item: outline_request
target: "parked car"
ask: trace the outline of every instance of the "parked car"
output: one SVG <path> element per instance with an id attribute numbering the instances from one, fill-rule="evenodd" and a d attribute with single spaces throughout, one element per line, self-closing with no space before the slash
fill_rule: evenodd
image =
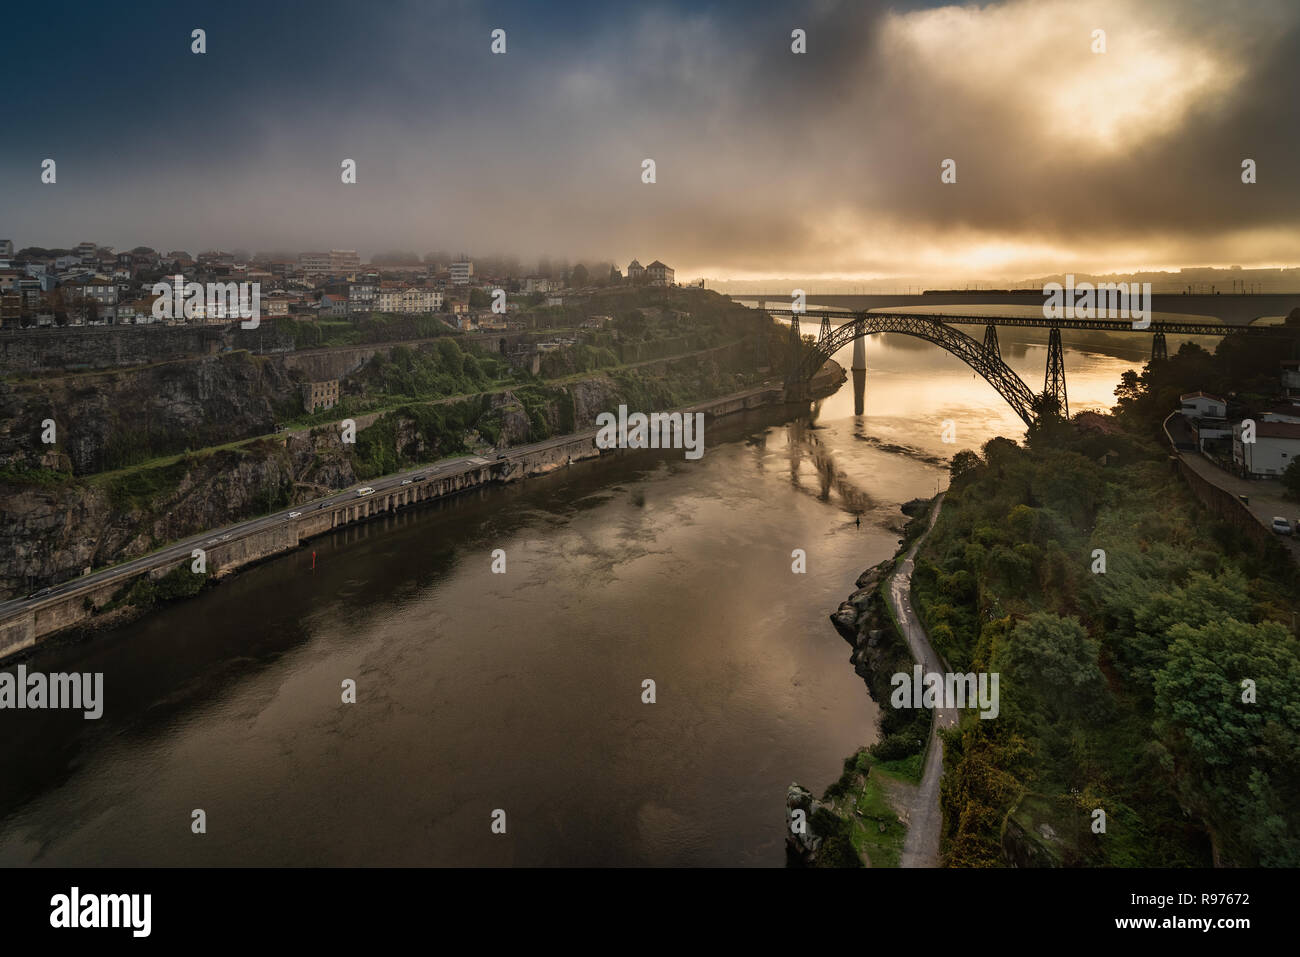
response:
<path id="1" fill-rule="evenodd" d="M 1291 523 L 1285 517 L 1279 516 L 1275 516 L 1272 520 L 1272 530 L 1277 533 L 1283 535 L 1291 535 L 1293 531 Z"/>

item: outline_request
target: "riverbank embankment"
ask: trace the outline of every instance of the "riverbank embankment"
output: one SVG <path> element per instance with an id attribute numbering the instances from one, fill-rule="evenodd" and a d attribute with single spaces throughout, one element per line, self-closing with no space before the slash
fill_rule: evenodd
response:
<path id="1" fill-rule="evenodd" d="M 28 650 L 47 637 L 77 629 L 94 630 L 118 624 L 147 610 L 138 600 L 143 594 L 151 601 L 183 597 L 249 566 L 301 547 L 310 540 L 341 528 L 492 484 L 513 482 L 541 475 L 577 462 L 621 451 L 597 447 L 594 428 L 508 449 L 490 457 L 472 455 L 369 480 L 370 491 L 348 490 L 296 506 L 293 512 L 260 517 L 186 538 L 140 558 L 75 579 L 41 594 L 0 605 L 0 660 Z M 785 392 L 779 384 L 769 384 L 671 410 L 685 414 L 703 413 L 707 421 L 750 410 L 785 404 Z M 821 386 L 832 391 L 844 380 L 844 372 L 837 367 L 823 371 Z"/>

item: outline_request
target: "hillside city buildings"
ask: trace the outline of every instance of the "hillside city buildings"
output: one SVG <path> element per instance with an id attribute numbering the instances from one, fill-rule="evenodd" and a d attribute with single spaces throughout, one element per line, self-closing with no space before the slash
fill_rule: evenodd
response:
<path id="1" fill-rule="evenodd" d="M 87 240 L 62 249 L 18 248 L 12 239 L 0 239 L 0 329 L 152 324 L 229 323 L 231 317 L 223 313 L 208 315 L 201 307 L 187 317 L 161 318 L 155 315 L 153 285 L 180 277 L 187 283 L 258 283 L 262 317 L 344 321 L 377 313 L 397 315 L 439 315 L 451 328 L 507 328 L 509 312 L 518 310 L 519 302 L 509 302 L 506 317 L 491 312 L 490 299 L 497 288 L 511 295 L 541 296 L 540 304 L 562 306 L 569 277 L 566 269 L 562 275 L 476 275 L 474 262 L 463 256 L 451 263 L 365 264 L 356 250 L 308 251 L 292 256 L 260 255 L 212 249 L 193 255 L 184 250 L 157 251 L 145 246 L 122 252 Z M 665 286 L 675 285 L 675 271 L 657 259 L 644 269 L 633 260 L 625 281 L 614 267 L 600 277 L 601 284 L 626 282 Z"/>

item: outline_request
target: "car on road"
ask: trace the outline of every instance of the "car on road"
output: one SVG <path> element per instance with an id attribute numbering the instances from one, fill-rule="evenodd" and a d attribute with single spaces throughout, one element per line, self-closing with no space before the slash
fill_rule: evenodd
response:
<path id="1" fill-rule="evenodd" d="M 1293 531 L 1291 523 L 1285 517 L 1279 516 L 1275 516 L 1272 520 L 1272 530 L 1276 533 L 1283 535 L 1291 535 Z"/>
<path id="2" fill-rule="evenodd" d="M 426 480 L 427 476 L 423 474 L 413 476 L 413 481 L 417 482 L 421 482 Z"/>
<path id="3" fill-rule="evenodd" d="M 288 514 L 288 518 L 291 519 L 301 517 L 302 513 L 298 511 L 293 511 Z"/>
<path id="4" fill-rule="evenodd" d="M 33 599 L 44 597 L 50 594 L 53 590 L 50 586 L 39 590 L 29 595 L 28 598 Z"/>
<path id="5" fill-rule="evenodd" d="M 413 484 L 413 480 L 409 478 L 402 480 L 401 485 L 405 486 Z"/>
<path id="6" fill-rule="evenodd" d="M 210 546 L 213 545 L 218 544 L 219 540 L 220 539 L 214 538 L 207 540 L 206 544 Z"/>
<path id="7" fill-rule="evenodd" d="M 376 491 L 373 487 L 366 486 L 358 489 L 356 493 L 358 497 L 370 495 Z"/>
<path id="8" fill-rule="evenodd" d="M 220 541 L 226 541 L 230 539 L 231 535 L 230 534 L 220 535 Z"/>
<path id="9" fill-rule="evenodd" d="M 497 456 L 498 461 L 507 459 L 509 454 L 504 452 Z"/>
<path id="10" fill-rule="evenodd" d="M 316 510 L 322 510 L 328 507 L 329 503 L 322 503 L 316 506 Z"/>

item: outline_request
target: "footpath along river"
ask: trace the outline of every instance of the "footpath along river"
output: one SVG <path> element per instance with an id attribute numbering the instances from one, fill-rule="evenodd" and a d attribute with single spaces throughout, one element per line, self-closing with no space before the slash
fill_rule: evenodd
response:
<path id="1" fill-rule="evenodd" d="M 799 420 L 768 410 L 709 423 L 703 458 L 687 462 L 680 451 L 632 453 L 584 463 L 518 485 L 495 487 L 315 540 L 308 548 L 255 567 L 194 598 L 82 643 L 53 642 L 25 660 L 27 670 L 104 672 L 104 715 L 96 722 L 71 712 L 0 711 L 0 864 L 681 865 L 782 866 L 785 789 L 794 779 L 818 792 L 838 777 L 844 757 L 874 740 L 877 709 L 848 662 L 849 649 L 827 620 L 862 570 L 892 554 L 904 519 L 897 506 L 946 484 L 945 458 L 999 434 L 1020 438 L 1024 428 L 991 388 L 959 361 L 926 343 L 879 336 L 870 343 L 865 415 L 854 416 L 852 381 Z M 1109 406 L 1119 374 L 1139 357 L 1070 350 L 1067 361 L 1072 408 Z M 1032 386 L 1040 387 L 1045 347 L 1003 337 L 1004 355 Z M 341 681 L 357 683 L 357 704 L 340 703 Z M 207 834 L 191 834 L 192 810 L 206 812 Z M 807 552 L 807 574 L 791 572 L 794 548 Z M 956 423 L 957 444 L 941 443 L 941 422 Z M 506 811 L 507 834 L 490 831 L 495 809 Z M 642 681 L 656 681 L 657 703 L 642 703 Z M 491 573 L 493 549 L 506 553 L 506 574 Z"/>

